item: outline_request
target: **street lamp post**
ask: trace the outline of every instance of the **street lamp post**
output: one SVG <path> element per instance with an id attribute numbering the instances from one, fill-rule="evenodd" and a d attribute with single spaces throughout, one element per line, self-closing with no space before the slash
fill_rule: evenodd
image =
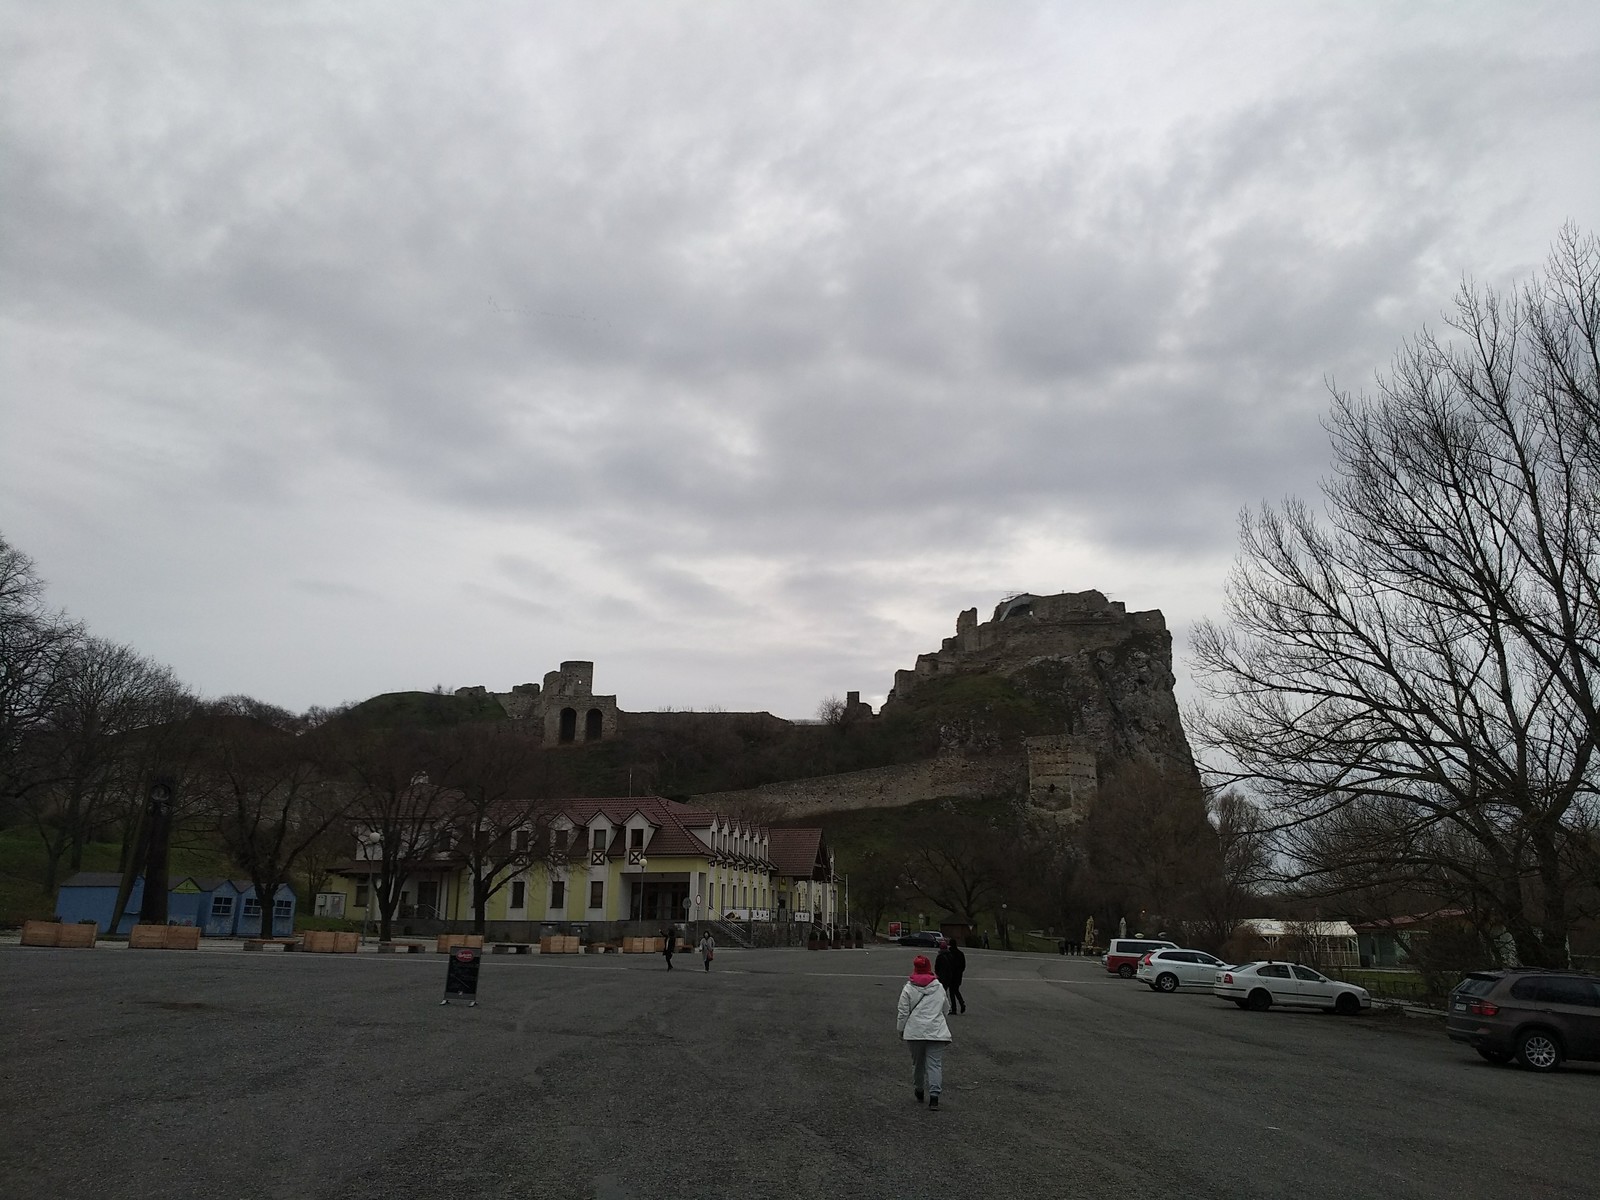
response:
<path id="1" fill-rule="evenodd" d="M 1003 902 L 1001 906 L 1002 911 L 1001 930 L 1001 938 L 1003 948 L 1008 951 L 1011 949 L 1009 941 L 1009 929 L 1007 913 L 1008 905 Z"/>
<path id="2" fill-rule="evenodd" d="M 645 873 L 647 869 L 647 859 L 641 855 L 639 862 L 641 870 L 639 886 L 639 921 L 643 923 L 645 910 L 644 899 Z"/>

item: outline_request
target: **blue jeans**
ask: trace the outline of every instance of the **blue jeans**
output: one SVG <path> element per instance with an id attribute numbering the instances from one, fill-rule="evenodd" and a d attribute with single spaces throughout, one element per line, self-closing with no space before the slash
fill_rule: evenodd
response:
<path id="1" fill-rule="evenodd" d="M 947 1043 L 939 1041 L 911 1040 L 905 1042 L 910 1051 L 914 1066 L 913 1073 L 914 1090 L 925 1093 L 929 1098 L 939 1096 L 942 1089 L 942 1059 Z"/>

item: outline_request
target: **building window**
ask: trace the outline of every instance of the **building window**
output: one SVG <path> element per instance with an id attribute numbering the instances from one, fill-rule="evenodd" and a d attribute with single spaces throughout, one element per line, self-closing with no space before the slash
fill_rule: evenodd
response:
<path id="1" fill-rule="evenodd" d="M 573 743 L 576 733 L 577 711 L 570 707 L 561 709 L 559 717 L 558 739 L 560 743 L 565 744 Z"/>
<path id="2" fill-rule="evenodd" d="M 644 829 L 640 827 L 630 829 L 630 848 L 642 849 L 644 845 Z"/>
<path id="3" fill-rule="evenodd" d="M 585 741 L 600 741 L 603 734 L 603 716 L 600 710 L 593 708 L 587 711 L 585 718 L 585 730 L 584 735 Z"/>
<path id="4" fill-rule="evenodd" d="M 526 905 L 526 882 L 518 880 L 512 883 L 511 890 L 510 907 L 514 909 L 523 909 Z"/>
<path id="5" fill-rule="evenodd" d="M 261 914 L 261 907 L 259 899 L 254 896 L 245 896 L 242 902 L 242 916 L 246 918 L 259 918 Z"/>
<path id="6" fill-rule="evenodd" d="M 589 909 L 599 909 L 603 907 L 604 882 L 600 880 L 594 880 L 590 884 Z"/>
<path id="7" fill-rule="evenodd" d="M 369 894 L 370 886 L 368 882 L 358 882 L 355 887 L 354 907 L 366 908 L 369 903 Z"/>
<path id="8" fill-rule="evenodd" d="M 285 899 L 275 900 L 273 906 L 273 917 L 274 921 L 288 919 L 291 915 L 293 906 L 292 901 Z"/>
<path id="9" fill-rule="evenodd" d="M 524 829 L 517 829 L 514 834 L 514 850 L 519 853 L 528 851 L 530 845 L 530 834 L 528 830 Z"/>
<path id="10" fill-rule="evenodd" d="M 601 828 L 596 827 L 591 830 L 591 842 L 590 847 L 592 851 L 605 849 L 606 843 L 606 831 Z"/>
<path id="11" fill-rule="evenodd" d="M 233 910 L 233 896 L 218 895 L 213 897 L 211 909 L 211 915 L 215 918 L 227 918 L 232 916 Z"/>
<path id="12" fill-rule="evenodd" d="M 565 881 L 556 880 L 551 882 L 551 893 L 550 908 L 555 909 L 562 909 L 565 905 Z"/>

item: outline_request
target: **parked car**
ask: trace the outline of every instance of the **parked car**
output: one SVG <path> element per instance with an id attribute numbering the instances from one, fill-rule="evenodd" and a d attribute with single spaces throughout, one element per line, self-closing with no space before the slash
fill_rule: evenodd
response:
<path id="1" fill-rule="evenodd" d="M 1219 973 L 1230 965 L 1210 954 L 1199 950 L 1175 949 L 1147 952 L 1139 961 L 1136 973 L 1138 978 L 1156 991 L 1170 993 L 1181 989 L 1212 991 Z"/>
<path id="2" fill-rule="evenodd" d="M 1212 991 L 1217 997 L 1231 1000 L 1241 1008 L 1264 1011 L 1274 1006 L 1318 1008 L 1343 1015 L 1354 1014 L 1371 1007 L 1370 995 L 1365 988 L 1328 978 L 1311 967 L 1293 963 L 1265 961 L 1228 967 L 1217 975 Z"/>
<path id="3" fill-rule="evenodd" d="M 1480 1056 L 1493 1063 L 1516 1062 L 1529 1070 L 1552 1071 L 1565 1059 L 1600 1061 L 1600 978 L 1583 972 L 1525 969 L 1471 971 L 1450 994 L 1446 1027 L 1450 1039 L 1471 1045 Z"/>
<path id="4" fill-rule="evenodd" d="M 1123 978 L 1134 978 L 1140 958 L 1151 951 L 1180 949 L 1176 943 L 1164 940 L 1125 938 L 1111 939 L 1102 961 L 1108 973 L 1116 974 Z"/>
<path id="5" fill-rule="evenodd" d="M 933 948 L 941 950 L 949 948 L 950 943 L 948 937 L 936 931 L 915 931 L 901 936 L 898 940 L 898 944 L 902 946 L 919 946 Z"/>

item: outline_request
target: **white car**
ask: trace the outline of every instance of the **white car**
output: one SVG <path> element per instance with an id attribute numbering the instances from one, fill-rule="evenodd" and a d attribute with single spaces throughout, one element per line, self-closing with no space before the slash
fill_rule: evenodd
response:
<path id="1" fill-rule="evenodd" d="M 1226 968 L 1217 975 L 1213 990 L 1217 997 L 1231 1000 L 1241 1008 L 1264 1011 L 1275 1005 L 1316 1008 L 1345 1015 L 1354 1014 L 1371 1007 L 1371 998 L 1367 990 L 1358 986 L 1330 979 L 1314 969 L 1300 964 L 1266 961 Z"/>
<path id="2" fill-rule="evenodd" d="M 1218 978 L 1219 972 L 1227 968 L 1228 964 L 1206 952 L 1186 949 L 1167 949 L 1147 953 L 1141 958 L 1136 972 L 1137 978 L 1156 991 L 1169 993 L 1180 990 L 1212 990 Z"/>

